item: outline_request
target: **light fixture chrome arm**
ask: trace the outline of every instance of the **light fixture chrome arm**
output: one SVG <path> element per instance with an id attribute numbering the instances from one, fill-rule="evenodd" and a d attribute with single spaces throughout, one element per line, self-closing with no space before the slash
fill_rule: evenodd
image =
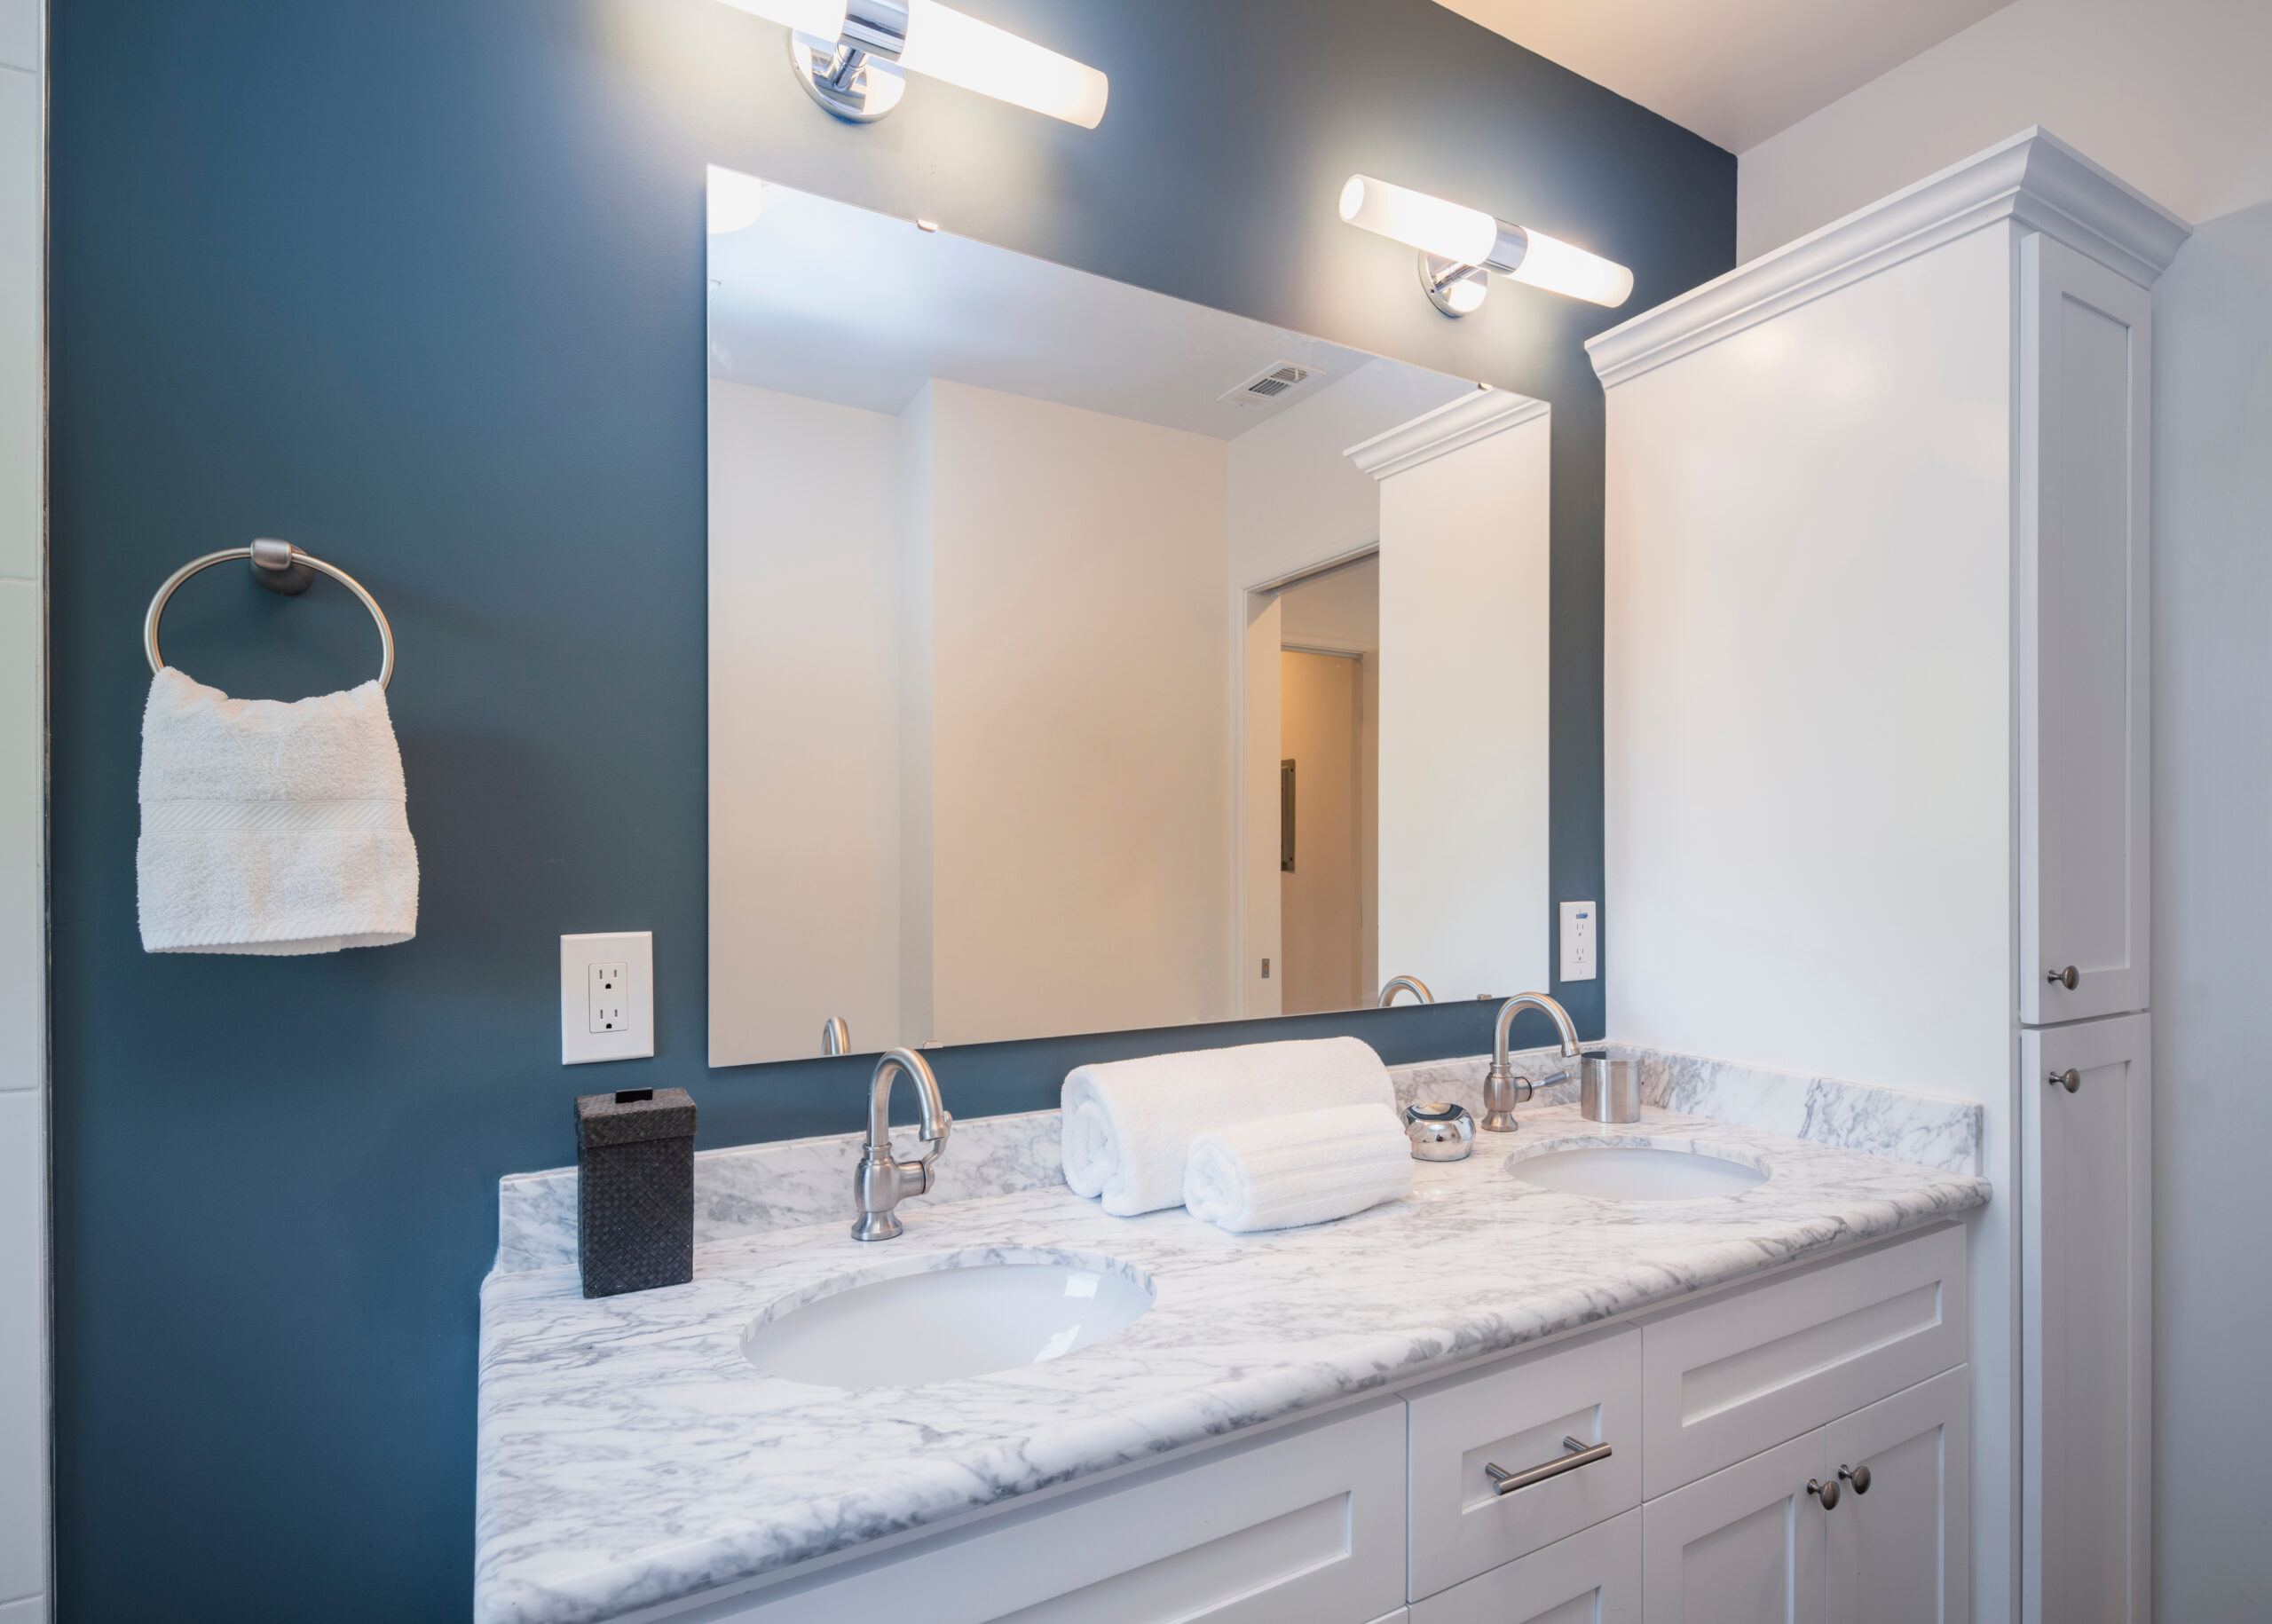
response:
<path id="1" fill-rule="evenodd" d="M 895 1211 L 901 1200 L 927 1193 L 934 1186 L 935 1166 L 947 1141 L 952 1120 L 944 1108 L 935 1077 L 921 1055 L 904 1047 L 890 1049 L 880 1057 L 872 1076 L 868 1134 L 856 1173 L 856 1194 L 860 1210 L 851 1232 L 856 1241 L 879 1241 L 899 1236 L 905 1227 Z M 888 1119 L 890 1089 L 895 1074 L 906 1072 L 918 1091 L 921 1115 L 920 1137 L 931 1150 L 914 1163 L 901 1163 L 893 1155 Z"/>
<path id="2" fill-rule="evenodd" d="M 1390 1006 L 1400 991 L 1410 991 L 1421 1004 L 1432 1004 L 1435 1002 L 1434 997 L 1424 982 L 1410 975 L 1397 975 L 1383 986 L 1378 999 L 1378 1007 L 1385 1008 Z"/>
<path id="3" fill-rule="evenodd" d="M 1504 1001 L 1495 1021 L 1493 1059 L 1484 1085 L 1485 1113 L 1478 1126 L 1486 1131 L 1508 1133 L 1518 1127 L 1511 1108 L 1519 1100 L 1509 1058 L 1509 1034 L 1513 1017 L 1524 1008 L 1534 1008 L 1547 1014 L 1556 1024 L 1563 1058 L 1576 1059 L 1581 1052 L 1574 1027 L 1568 1014 L 1556 1000 L 1543 993 L 1523 993 Z M 1527 1080 L 1523 1081 L 1519 1099 L 1527 1100 L 1532 1091 Z M 1566 1078 L 1566 1071 L 1546 1079 L 1550 1084 Z"/>

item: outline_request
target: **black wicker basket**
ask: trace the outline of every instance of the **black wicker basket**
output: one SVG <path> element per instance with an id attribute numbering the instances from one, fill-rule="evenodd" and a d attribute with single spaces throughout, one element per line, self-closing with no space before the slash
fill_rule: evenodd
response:
<path id="1" fill-rule="evenodd" d="M 629 1090 L 577 1098 L 579 1252 L 584 1297 L 599 1297 L 688 1282 L 692 1277 L 693 1161 L 696 1108 L 683 1089 Z"/>

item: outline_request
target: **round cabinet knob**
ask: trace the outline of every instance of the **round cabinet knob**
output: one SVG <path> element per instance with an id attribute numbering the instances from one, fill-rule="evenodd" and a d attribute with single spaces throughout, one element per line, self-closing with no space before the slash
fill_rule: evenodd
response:
<path id="1" fill-rule="evenodd" d="M 1850 1484 L 1855 1494 L 1866 1494 L 1871 1486 L 1872 1476 L 1868 1464 L 1865 1463 L 1850 1469 L 1842 1464 L 1838 1470 L 1838 1478 Z"/>
<path id="2" fill-rule="evenodd" d="M 1818 1497 L 1826 1510 L 1834 1509 L 1839 1502 L 1841 1492 L 1838 1482 L 1834 1480 L 1826 1484 L 1811 1478 L 1807 1486 L 1808 1493 Z"/>
<path id="3" fill-rule="evenodd" d="M 2047 1079 L 2047 1084 L 2056 1087 L 2063 1087 L 2071 1094 L 2079 1092 L 2080 1080 L 2079 1070 L 2071 1068 L 2063 1071 L 2050 1074 Z"/>
<path id="4" fill-rule="evenodd" d="M 2071 965 L 2061 970 L 2051 970 L 2047 972 L 2047 980 L 2048 983 L 2060 986 L 2068 990 L 2074 990 L 2079 983 L 2079 972 L 2076 966 Z"/>

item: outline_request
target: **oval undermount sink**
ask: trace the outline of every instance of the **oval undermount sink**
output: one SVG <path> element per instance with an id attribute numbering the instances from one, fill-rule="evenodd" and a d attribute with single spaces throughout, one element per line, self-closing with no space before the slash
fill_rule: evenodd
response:
<path id="1" fill-rule="evenodd" d="M 1762 1184 L 1768 1176 L 1766 1170 L 1691 1148 L 1598 1141 L 1582 1144 L 1551 1145 L 1510 1157 L 1504 1170 L 1521 1182 L 1556 1192 L 1616 1201 L 1683 1201 L 1736 1194 Z"/>
<path id="2" fill-rule="evenodd" d="M 998 1251 L 974 1257 L 917 1259 L 888 1277 L 848 1276 L 773 1305 L 744 1332 L 744 1355 L 765 1375 L 845 1390 L 909 1386 L 991 1374 L 1053 1360 L 1108 1338 L 1141 1317 L 1154 1304 L 1154 1287 L 1141 1271 L 1109 1259 L 1068 1253 L 1037 1253 L 1006 1262 Z"/>

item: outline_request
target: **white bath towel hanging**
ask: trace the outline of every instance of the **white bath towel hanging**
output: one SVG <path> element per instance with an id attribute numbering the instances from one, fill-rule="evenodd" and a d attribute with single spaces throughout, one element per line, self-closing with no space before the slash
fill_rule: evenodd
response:
<path id="1" fill-rule="evenodd" d="M 1359 1038 L 1340 1037 L 1233 1046 L 1084 1066 L 1069 1073 L 1062 1088 L 1061 1151 L 1066 1184 L 1077 1194 L 1101 1197 L 1105 1212 L 1126 1217 L 1183 1204 L 1185 1162 L 1192 1141 L 1210 1129 L 1328 1106 L 1368 1103 L 1393 1108 L 1394 1088 L 1378 1055 Z"/>
<path id="2" fill-rule="evenodd" d="M 1185 1204 L 1193 1216 L 1235 1233 L 1282 1229 L 1340 1218 L 1410 1194 L 1415 1177 L 1410 1144 L 1393 1111 L 1377 1103 L 1337 1107 L 1267 1118 L 1209 1131 L 1195 1140 L 1187 1159 L 1184 1186 Z"/>
<path id="3" fill-rule="evenodd" d="M 145 713 L 140 776 L 141 830 L 137 855 L 140 929 L 146 951 L 288 955 L 400 942 L 414 934 L 419 879 L 399 753 L 380 683 L 292 702 L 233 699 L 168 666 L 154 676 Z"/>

